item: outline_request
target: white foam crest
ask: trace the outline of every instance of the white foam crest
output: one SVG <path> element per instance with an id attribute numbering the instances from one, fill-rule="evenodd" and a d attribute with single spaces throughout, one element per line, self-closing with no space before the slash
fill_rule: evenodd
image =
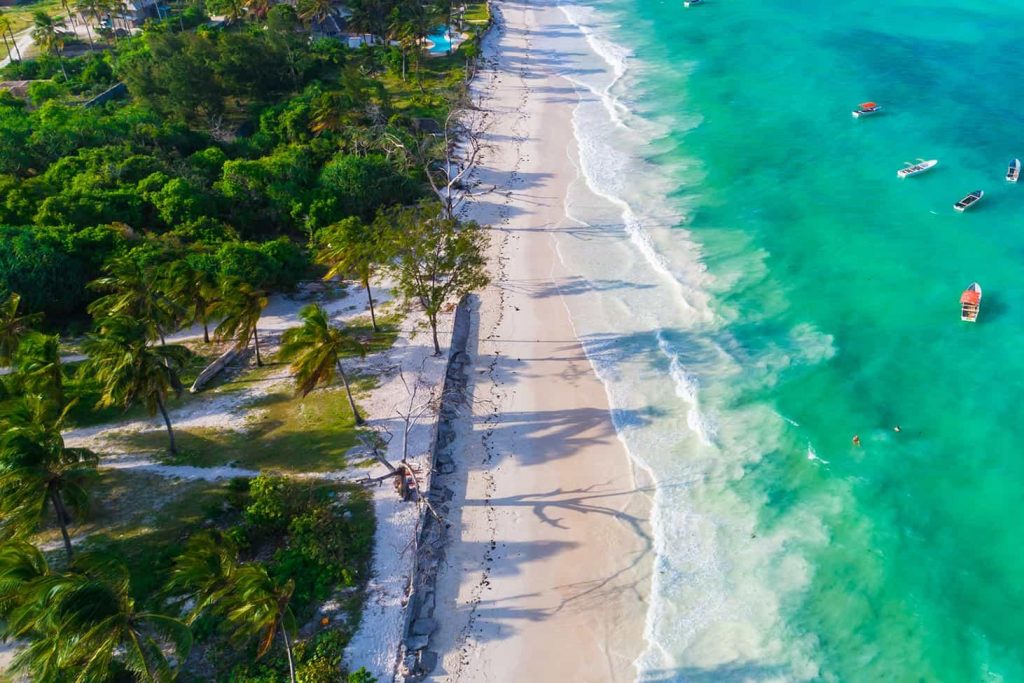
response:
<path id="1" fill-rule="evenodd" d="M 658 346 L 663 355 L 669 359 L 670 373 L 674 383 L 677 396 L 684 400 L 688 404 L 687 421 L 688 427 L 697 435 L 703 445 L 712 446 L 715 442 L 716 429 L 713 423 L 701 413 L 699 398 L 700 381 L 697 376 L 687 371 L 683 365 L 678 354 L 665 336 L 664 331 L 659 329 L 656 335 Z"/>
<path id="2" fill-rule="evenodd" d="M 613 122 L 618 126 L 628 128 L 624 117 L 633 113 L 625 105 L 611 94 L 612 89 L 625 77 L 629 68 L 629 60 L 632 55 L 632 51 L 623 46 L 603 38 L 595 32 L 585 16 L 589 14 L 592 21 L 595 10 L 586 6 L 561 4 L 559 8 L 570 22 L 578 28 L 593 52 L 603 59 L 611 67 L 614 77 L 604 88 L 597 88 L 582 80 L 572 78 L 571 74 L 561 74 L 577 86 L 582 85 L 600 98 Z"/>

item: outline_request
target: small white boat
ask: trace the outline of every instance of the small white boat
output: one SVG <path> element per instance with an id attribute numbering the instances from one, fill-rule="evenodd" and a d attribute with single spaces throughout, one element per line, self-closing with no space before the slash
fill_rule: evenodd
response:
<path id="1" fill-rule="evenodd" d="M 933 168 L 937 165 L 938 161 L 934 159 L 930 160 L 918 159 L 916 163 L 904 162 L 906 166 L 897 172 L 897 177 L 901 179 L 920 174 L 925 172 Z"/>
<path id="2" fill-rule="evenodd" d="M 960 212 L 962 212 L 978 203 L 984 195 L 984 193 L 981 189 L 970 193 L 954 204 L 954 209 Z"/>
<path id="3" fill-rule="evenodd" d="M 1006 176 L 1007 181 L 1015 183 L 1019 180 L 1021 169 L 1021 160 L 1015 158 L 1010 162 Z"/>
<path id="4" fill-rule="evenodd" d="M 694 6 L 702 4 L 704 0 L 684 0 L 684 7 L 688 8 Z"/>
<path id="5" fill-rule="evenodd" d="M 980 309 L 980 305 L 982 297 L 982 289 L 978 282 L 973 282 L 968 288 L 963 291 L 960 299 L 961 305 L 961 321 L 976 322 Z"/>
<path id="6" fill-rule="evenodd" d="M 881 106 L 874 102 L 865 102 L 858 105 L 858 108 L 852 111 L 852 116 L 855 118 L 859 118 L 874 115 L 881 112 Z"/>

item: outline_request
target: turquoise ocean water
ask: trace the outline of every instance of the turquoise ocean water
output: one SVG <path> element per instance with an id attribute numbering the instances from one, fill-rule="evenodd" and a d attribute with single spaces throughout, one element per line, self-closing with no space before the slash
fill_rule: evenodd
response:
<path id="1" fill-rule="evenodd" d="M 700 8 L 647 0 L 561 3 L 565 72 L 583 98 L 574 115 L 582 174 L 566 204 L 578 227 L 558 240 L 563 262 L 579 277 L 579 296 L 566 297 L 578 332 L 608 388 L 622 438 L 637 461 L 657 479 L 654 583 L 641 680 L 1024 681 L 1024 432 L 1021 421 L 1024 333 L 1024 187 L 1004 182 L 1007 161 L 1024 153 L 1024 3 L 1003 1 L 895 0 L 790 1 L 710 0 Z M 986 290 L 980 320 L 975 326 L 959 321 L 959 292 L 976 279 Z M 900 181 L 894 172 L 917 157 L 940 159 L 933 173 Z M 885 115 L 854 121 L 849 110 L 865 99 L 883 103 Z M 951 204 L 975 188 L 987 191 L 983 203 L 961 216 Z"/>

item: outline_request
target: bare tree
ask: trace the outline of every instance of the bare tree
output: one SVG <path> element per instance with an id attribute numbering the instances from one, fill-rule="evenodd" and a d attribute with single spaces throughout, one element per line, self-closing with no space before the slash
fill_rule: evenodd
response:
<path id="1" fill-rule="evenodd" d="M 474 185 L 467 181 L 477 166 L 485 149 L 482 138 L 486 128 L 484 114 L 477 108 L 456 107 L 452 109 L 446 119 L 443 129 L 443 146 L 440 162 L 430 154 L 423 162 L 425 172 L 434 193 L 442 203 L 443 218 L 455 218 L 455 211 L 472 193 Z"/>

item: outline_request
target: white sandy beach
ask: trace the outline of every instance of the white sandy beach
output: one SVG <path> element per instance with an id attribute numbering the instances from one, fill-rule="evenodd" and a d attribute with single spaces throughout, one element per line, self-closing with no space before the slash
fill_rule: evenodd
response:
<path id="1" fill-rule="evenodd" d="M 632 663 L 642 652 L 650 568 L 649 501 L 614 430 L 604 389 L 579 344 L 560 290 L 573 279 L 557 259 L 553 233 L 572 226 L 565 215 L 564 196 L 578 174 L 571 120 L 576 97 L 573 85 L 558 75 L 558 35 L 565 16 L 550 2 L 511 1 L 496 4 L 497 23 L 486 42 L 487 67 L 482 68 L 475 87 L 482 108 L 490 113 L 485 138 L 490 146 L 478 175 L 481 187 L 495 189 L 477 198 L 470 210 L 471 217 L 493 226 L 493 284 L 479 296 L 469 350 L 477 357 L 470 382 L 472 409 L 460 428 L 451 525 L 452 543 L 438 584 L 435 617 L 441 624 L 430 645 L 442 654 L 433 679 L 453 681 L 628 681 L 637 677 Z"/>

